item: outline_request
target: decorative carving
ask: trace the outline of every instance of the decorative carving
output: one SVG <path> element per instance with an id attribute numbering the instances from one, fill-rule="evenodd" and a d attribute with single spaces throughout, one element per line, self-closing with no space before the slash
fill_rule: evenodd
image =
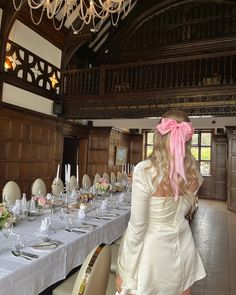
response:
<path id="1" fill-rule="evenodd" d="M 153 117 L 160 116 L 162 113 L 171 108 L 180 108 L 185 110 L 190 115 L 211 115 L 232 116 L 236 114 L 236 95 L 212 95 L 206 96 L 170 97 L 151 99 L 133 99 L 113 100 L 106 100 L 103 104 L 90 101 L 82 102 L 84 101 L 74 102 L 72 105 L 69 101 L 65 101 L 64 106 L 64 117 L 72 119 L 74 118 L 87 119 L 99 119 L 122 118 L 132 118 Z"/>
<path id="2" fill-rule="evenodd" d="M 14 78 L 23 80 L 25 83 L 29 83 L 33 85 L 46 91 L 51 91 L 54 97 L 55 93 L 59 93 L 60 73 L 59 69 L 54 66 L 46 61 L 25 49 L 19 45 L 11 41 L 8 41 L 6 49 L 6 56 L 11 64 L 11 69 L 7 70 L 9 75 Z"/>

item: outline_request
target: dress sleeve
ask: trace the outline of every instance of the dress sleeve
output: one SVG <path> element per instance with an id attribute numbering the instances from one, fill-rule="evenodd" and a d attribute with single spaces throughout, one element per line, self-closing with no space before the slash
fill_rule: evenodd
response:
<path id="1" fill-rule="evenodd" d="M 148 217 L 149 207 L 150 194 L 151 194 L 149 187 L 148 189 L 147 175 L 146 171 L 143 165 L 138 164 L 135 168 L 133 173 L 132 194 L 131 215 L 129 223 L 126 232 L 123 237 L 120 247 L 117 264 L 117 272 L 121 277 L 123 281 L 125 286 L 130 290 L 135 290 L 137 287 L 137 282 L 139 263 L 139 259 L 143 246 L 144 238 L 146 231 Z"/>

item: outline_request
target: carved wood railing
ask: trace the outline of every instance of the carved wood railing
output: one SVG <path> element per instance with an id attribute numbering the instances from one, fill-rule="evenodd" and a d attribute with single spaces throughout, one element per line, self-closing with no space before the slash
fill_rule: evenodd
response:
<path id="1" fill-rule="evenodd" d="M 236 82 L 236 55 L 232 53 L 227 53 L 227 55 L 212 54 L 211 56 L 204 56 L 200 58 L 196 58 L 190 57 L 153 62 L 119 65 L 105 66 L 98 68 L 83 69 L 64 72 L 62 74 L 62 81 L 63 85 L 62 92 L 62 96 L 74 96 L 103 95 L 152 91 L 157 91 L 161 89 L 175 88 L 198 87 L 233 84 Z"/>

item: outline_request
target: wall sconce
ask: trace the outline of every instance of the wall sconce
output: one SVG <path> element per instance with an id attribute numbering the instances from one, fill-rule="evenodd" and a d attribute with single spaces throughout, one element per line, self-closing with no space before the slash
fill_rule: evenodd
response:
<path id="1" fill-rule="evenodd" d="M 5 71 L 11 70 L 12 68 L 12 64 L 8 57 L 9 56 L 6 56 L 4 66 Z"/>

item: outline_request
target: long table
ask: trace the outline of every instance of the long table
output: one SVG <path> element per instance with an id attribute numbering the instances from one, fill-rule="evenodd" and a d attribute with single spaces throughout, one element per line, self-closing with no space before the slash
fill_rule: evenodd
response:
<path id="1" fill-rule="evenodd" d="M 93 217 L 86 218 L 85 222 L 97 225 L 96 229 L 88 230 L 85 234 L 81 233 L 67 232 L 63 223 L 60 219 L 58 213 L 52 214 L 45 214 L 31 222 L 27 221 L 20 222 L 14 229 L 14 233 L 21 235 L 25 241 L 25 251 L 39 255 L 38 259 L 28 260 L 21 257 L 16 257 L 12 255 L 11 251 L 7 251 L 0 255 L 0 295 L 37 295 L 51 285 L 65 278 L 70 271 L 76 267 L 82 264 L 85 258 L 92 248 L 103 242 L 109 244 L 121 236 L 124 232 L 127 226 L 130 216 L 130 209 L 127 205 L 122 207 L 123 210 L 112 209 L 112 212 L 117 212 L 119 215 L 109 220 L 96 219 Z M 33 243 L 41 240 L 38 235 L 40 226 L 42 221 L 48 215 L 51 219 L 53 232 L 49 237 L 62 241 L 64 244 L 52 250 L 37 250 L 30 247 Z M 7 239 L 0 234 L 0 243 Z M 77 223 L 80 221 L 75 219 Z"/>

